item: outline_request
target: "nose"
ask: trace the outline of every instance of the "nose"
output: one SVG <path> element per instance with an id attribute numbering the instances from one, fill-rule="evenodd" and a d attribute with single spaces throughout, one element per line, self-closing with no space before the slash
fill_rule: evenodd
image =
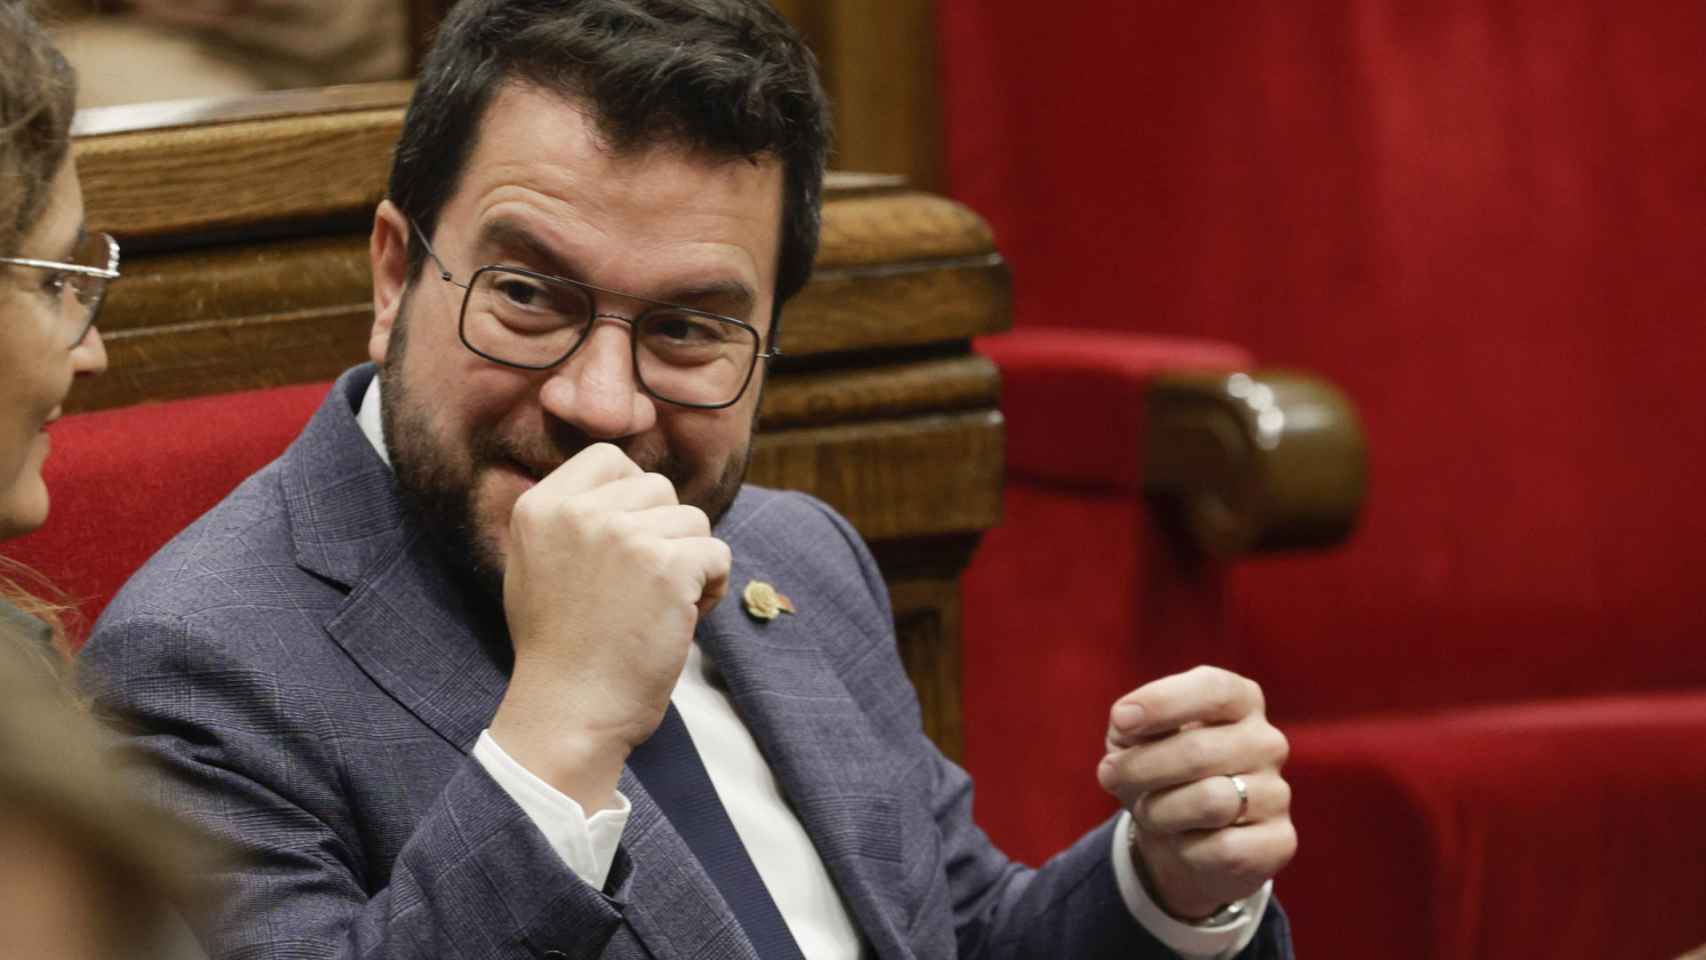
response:
<path id="1" fill-rule="evenodd" d="M 105 372 L 108 366 L 108 359 L 103 340 L 97 327 L 90 326 L 83 338 L 72 350 L 72 365 L 74 373 L 79 376 L 93 376 Z"/>
<path id="2" fill-rule="evenodd" d="M 571 357 L 541 387 L 541 402 L 546 412 L 597 440 L 616 440 L 649 430 L 656 422 L 656 408 L 652 398 L 643 392 L 636 380 L 628 324 L 620 320 L 607 319 L 598 323 Z"/>

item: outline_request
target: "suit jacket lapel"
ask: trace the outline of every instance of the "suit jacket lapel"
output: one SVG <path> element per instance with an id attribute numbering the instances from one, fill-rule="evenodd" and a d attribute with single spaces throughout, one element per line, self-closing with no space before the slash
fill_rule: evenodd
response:
<path id="1" fill-rule="evenodd" d="M 297 560 L 306 570 L 351 589 L 346 605 L 328 625 L 329 633 L 379 686 L 439 735 L 466 752 L 491 719 L 507 685 L 511 654 L 501 624 L 454 580 L 433 543 L 407 519 L 394 491 L 391 470 L 378 456 L 356 422 L 356 409 L 374 371 L 363 365 L 341 377 L 281 466 Z"/>
<path id="2" fill-rule="evenodd" d="M 904 871 L 893 770 L 883 762 L 876 734 L 823 650 L 824 631 L 835 628 L 807 607 L 766 622 L 747 616 L 739 595 L 751 579 L 769 583 L 788 593 L 787 569 L 743 553 L 737 545 L 729 597 L 701 624 L 697 642 L 723 673 L 735 709 L 754 738 L 806 830 L 866 940 L 880 957 L 896 959 L 912 956 L 899 923 L 901 911 L 893 899 Z"/>

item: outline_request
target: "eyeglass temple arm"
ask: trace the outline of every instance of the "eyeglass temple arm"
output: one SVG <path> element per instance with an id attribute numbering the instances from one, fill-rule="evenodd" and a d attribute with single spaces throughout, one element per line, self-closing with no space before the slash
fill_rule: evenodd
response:
<path id="1" fill-rule="evenodd" d="M 0 263 L 71 273 L 109 280 L 120 278 L 120 273 L 116 270 L 52 261 L 47 261 L 24 258 L 0 257 Z"/>
<path id="2" fill-rule="evenodd" d="M 409 217 L 409 224 L 423 245 L 428 255 L 436 265 L 439 276 L 444 281 L 466 289 L 467 285 L 459 282 L 454 279 L 453 275 L 436 252 L 424 231 L 413 219 Z"/>

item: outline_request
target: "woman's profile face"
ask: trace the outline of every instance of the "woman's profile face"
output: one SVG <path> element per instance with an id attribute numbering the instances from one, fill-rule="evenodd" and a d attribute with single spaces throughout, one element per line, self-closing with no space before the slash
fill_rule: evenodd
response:
<path id="1" fill-rule="evenodd" d="M 67 330 L 75 331 L 75 315 L 85 316 L 71 289 L 53 271 L 0 263 L 0 540 L 29 532 L 46 521 L 49 499 L 41 473 L 51 445 L 46 426 L 58 417 L 75 375 L 101 372 L 107 363 L 103 345 L 94 328 L 75 346 L 67 345 Z M 84 207 L 73 161 L 67 160 L 53 183 L 48 204 L 39 220 L 27 231 L 13 256 L 56 262 L 71 262 L 84 234 Z"/>

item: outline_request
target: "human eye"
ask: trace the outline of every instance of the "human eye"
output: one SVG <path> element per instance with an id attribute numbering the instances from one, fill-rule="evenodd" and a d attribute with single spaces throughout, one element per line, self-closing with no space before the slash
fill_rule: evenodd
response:
<path id="1" fill-rule="evenodd" d="M 528 309 L 539 309 L 547 298 L 542 282 L 518 275 L 500 275 L 495 280 L 493 285 L 499 299 L 506 306 Z"/>
<path id="2" fill-rule="evenodd" d="M 646 315 L 640 335 L 646 348 L 662 358 L 681 363 L 706 362 L 723 356 L 739 341 L 738 328 L 729 322 L 706 316 L 684 312 L 665 310 Z"/>
<path id="3" fill-rule="evenodd" d="M 505 326 L 517 332 L 529 334 L 550 332 L 583 323 L 586 310 L 574 291 L 530 275 L 495 270 L 482 275 L 480 289 L 486 310 Z"/>
<path id="4" fill-rule="evenodd" d="M 41 286 L 43 293 L 51 297 L 60 298 L 71 285 L 71 275 L 64 271 L 43 271 Z"/>

